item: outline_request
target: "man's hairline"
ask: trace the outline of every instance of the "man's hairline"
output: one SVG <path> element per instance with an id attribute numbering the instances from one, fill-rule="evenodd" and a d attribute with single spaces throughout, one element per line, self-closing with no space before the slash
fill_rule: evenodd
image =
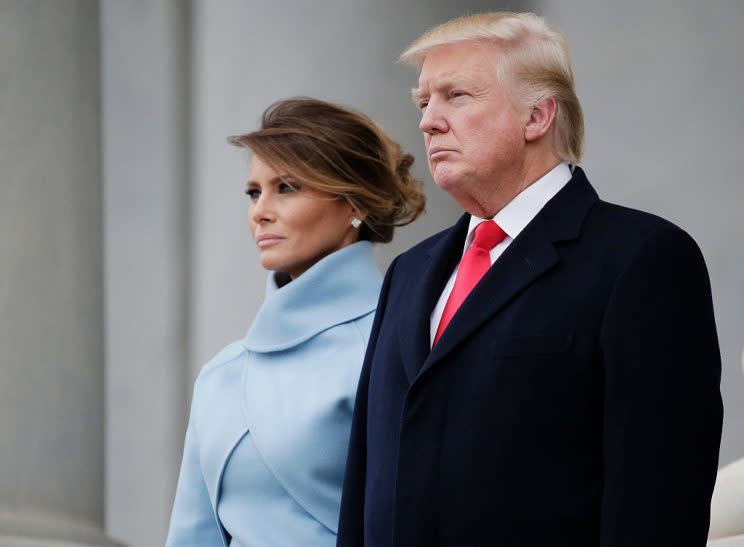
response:
<path id="1" fill-rule="evenodd" d="M 488 38 L 467 38 L 434 45 L 426 49 L 421 58 L 420 62 L 404 61 L 402 55 L 397 62 L 403 61 L 417 69 L 420 77 L 421 72 L 425 61 L 430 52 L 437 48 L 446 46 L 468 44 L 478 47 L 490 46 L 496 48 L 506 49 L 505 42 L 501 43 Z M 493 72 L 497 82 L 501 85 L 505 93 L 514 104 L 526 104 L 519 96 L 514 82 L 504 74 L 500 68 L 503 56 L 499 56 L 493 63 Z M 421 96 L 419 93 L 421 88 L 417 87 L 410 90 L 410 97 L 413 103 L 418 107 L 417 101 Z"/>

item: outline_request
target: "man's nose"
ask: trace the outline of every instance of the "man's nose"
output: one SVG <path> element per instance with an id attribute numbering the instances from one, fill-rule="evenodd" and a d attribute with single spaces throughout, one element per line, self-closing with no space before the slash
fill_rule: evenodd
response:
<path id="1" fill-rule="evenodd" d="M 445 117 L 440 107 L 435 102 L 430 102 L 423 111 L 419 127 L 422 132 L 432 134 L 446 132 L 448 129 L 448 125 Z"/>

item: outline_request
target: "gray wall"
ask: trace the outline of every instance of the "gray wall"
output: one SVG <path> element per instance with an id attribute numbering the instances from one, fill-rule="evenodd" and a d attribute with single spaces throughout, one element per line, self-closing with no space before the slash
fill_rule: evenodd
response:
<path id="1" fill-rule="evenodd" d="M 744 2 L 733 0 L 704 3 L 691 0 L 668 0 L 601 3 L 584 0 L 564 0 L 560 2 L 542 1 L 539 12 L 566 34 L 571 45 L 579 95 L 584 108 L 587 129 L 586 172 L 603 199 L 653 212 L 670 220 L 687 230 L 700 245 L 710 271 L 723 365 L 722 389 L 725 412 L 721 464 L 744 455 L 744 377 L 742 373 L 742 348 L 744 344 L 744 189 L 740 168 L 744 135 L 744 103 L 740 97 L 744 84 L 741 55 L 744 50 Z"/>

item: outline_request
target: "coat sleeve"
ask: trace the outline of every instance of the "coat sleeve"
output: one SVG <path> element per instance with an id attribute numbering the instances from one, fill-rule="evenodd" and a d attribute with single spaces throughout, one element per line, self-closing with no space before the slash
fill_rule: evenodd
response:
<path id="1" fill-rule="evenodd" d="M 221 529 L 217 522 L 201 469 L 199 461 L 199 447 L 197 433 L 194 421 L 194 407 L 196 403 L 196 389 L 195 389 L 191 415 L 185 438 L 182 461 L 168 535 L 166 542 L 166 547 L 224 547 L 224 543 Z"/>
<path id="2" fill-rule="evenodd" d="M 355 402 L 341 504 L 337 543 L 337 547 L 361 547 L 364 543 L 364 509 L 366 476 L 367 430 L 367 411 L 368 391 L 372 361 L 380 328 L 385 312 L 389 288 L 395 265 L 398 259 L 397 257 L 388 268 L 382 287 L 358 385 Z"/>
<path id="3" fill-rule="evenodd" d="M 616 281 L 603 320 L 600 340 L 604 377 L 603 447 L 603 485 L 600 538 L 600 547 L 647 547 L 663 545 L 686 547 L 705 547 L 708 532 L 711 496 L 716 476 L 722 423 L 720 380 L 721 363 L 712 305 L 710 283 L 703 258 L 695 242 L 684 231 L 668 226 L 649 238 Z"/>

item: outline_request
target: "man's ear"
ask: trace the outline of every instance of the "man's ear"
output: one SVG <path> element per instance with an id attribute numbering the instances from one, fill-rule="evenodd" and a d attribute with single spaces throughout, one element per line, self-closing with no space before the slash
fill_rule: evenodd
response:
<path id="1" fill-rule="evenodd" d="M 535 104 L 531 109 L 529 117 L 525 126 L 525 139 L 529 142 L 535 141 L 539 139 L 547 133 L 553 124 L 557 111 L 557 103 L 554 97 L 548 97 Z"/>

